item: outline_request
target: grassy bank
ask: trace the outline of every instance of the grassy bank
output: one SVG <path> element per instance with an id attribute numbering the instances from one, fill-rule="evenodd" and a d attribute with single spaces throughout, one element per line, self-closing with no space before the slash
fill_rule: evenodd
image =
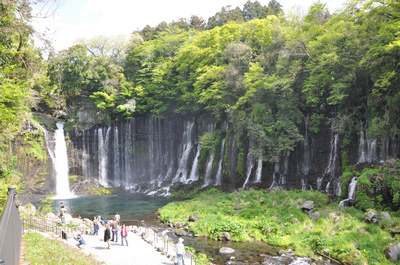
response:
<path id="1" fill-rule="evenodd" d="M 25 261 L 29 264 L 69 264 L 74 265 L 105 264 L 96 260 L 94 257 L 86 255 L 82 252 L 58 240 L 47 238 L 42 235 L 38 233 L 28 233 L 24 235 L 24 240 L 26 245 L 25 256 Z"/>
<path id="2" fill-rule="evenodd" d="M 163 207 L 159 212 L 161 218 L 165 223 L 172 219 L 173 223 L 178 222 L 183 225 L 189 225 L 191 230 L 195 234 L 213 239 L 217 239 L 222 232 L 229 232 L 233 241 L 244 241 L 261 240 L 271 245 L 292 248 L 296 250 L 297 255 L 304 256 L 314 256 L 316 252 L 321 253 L 328 249 L 329 256 L 350 264 L 394 264 L 387 260 L 383 251 L 389 244 L 395 242 L 396 238 L 392 238 L 389 228 L 400 225 L 400 220 L 395 216 L 391 222 L 383 222 L 379 225 L 364 223 L 365 213 L 352 207 L 340 210 L 337 203 L 329 203 L 327 195 L 317 191 L 283 191 L 277 190 L 270 192 L 251 190 L 225 194 L 215 189 L 211 189 L 190 200 L 173 202 Z M 318 212 L 320 217 L 311 218 L 299 208 L 307 199 L 315 202 L 313 213 Z M 188 217 L 195 213 L 201 214 L 197 222 L 189 222 Z"/>

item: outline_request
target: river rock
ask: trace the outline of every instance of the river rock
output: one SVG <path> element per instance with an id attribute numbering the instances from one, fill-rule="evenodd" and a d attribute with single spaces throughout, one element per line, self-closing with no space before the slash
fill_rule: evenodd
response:
<path id="1" fill-rule="evenodd" d="M 235 205 L 234 210 L 239 210 L 243 209 L 243 206 L 239 205 L 237 206 L 236 207 Z"/>
<path id="2" fill-rule="evenodd" d="M 398 242 L 398 243 L 385 249 L 384 252 L 387 258 L 392 260 L 393 262 L 397 263 L 399 260 L 400 246 L 400 242 Z"/>
<path id="3" fill-rule="evenodd" d="M 231 248 L 227 247 L 222 247 L 219 251 L 219 253 L 224 254 L 231 254 L 235 252 L 235 250 Z"/>
<path id="4" fill-rule="evenodd" d="M 234 214 L 240 214 L 240 212 L 236 210 L 235 209 Z"/>
<path id="5" fill-rule="evenodd" d="M 175 222 L 174 225 L 174 227 L 182 227 L 182 226 L 179 222 Z"/>
<path id="6" fill-rule="evenodd" d="M 365 218 L 366 221 L 373 224 L 377 224 L 378 222 L 378 213 L 376 211 L 370 210 L 367 213 L 367 214 Z"/>
<path id="7" fill-rule="evenodd" d="M 230 241 L 231 239 L 230 234 L 227 232 L 223 232 L 218 236 L 218 240 L 223 241 Z"/>
<path id="8" fill-rule="evenodd" d="M 186 236 L 187 234 L 184 230 L 180 229 L 176 231 L 175 230 L 175 234 L 178 236 Z"/>
<path id="9" fill-rule="evenodd" d="M 301 205 L 301 209 L 306 211 L 310 211 L 312 210 L 314 206 L 314 202 L 310 200 L 305 202 Z"/>

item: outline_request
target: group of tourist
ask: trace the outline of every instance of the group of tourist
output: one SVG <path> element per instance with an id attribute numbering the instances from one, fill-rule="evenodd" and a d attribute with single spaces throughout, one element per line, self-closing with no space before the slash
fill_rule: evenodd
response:
<path id="1" fill-rule="evenodd" d="M 104 234 L 104 240 L 107 244 L 107 249 L 110 249 L 110 241 L 113 241 L 118 242 L 118 235 L 120 232 L 121 236 L 121 244 L 123 247 L 125 241 L 127 247 L 128 245 L 127 237 L 128 235 L 127 230 L 125 226 L 125 224 L 123 224 L 121 229 L 120 218 L 118 211 L 112 219 L 109 217 L 107 221 L 103 221 L 102 219 L 102 215 L 100 214 L 96 217 L 95 215 L 93 220 L 94 224 L 94 235 L 98 235 L 98 233 L 100 225 L 102 225 L 106 227 Z"/>
<path id="2" fill-rule="evenodd" d="M 99 232 L 100 225 L 105 226 L 104 236 L 104 240 L 107 244 L 107 250 L 111 249 L 110 241 L 118 242 L 118 235 L 120 232 L 121 238 L 121 245 L 124 246 L 124 239 L 127 247 L 128 245 L 127 237 L 128 233 L 124 223 L 121 228 L 120 223 L 121 218 L 117 211 L 113 219 L 109 218 L 106 222 L 101 219 L 102 215 L 94 216 L 93 220 L 94 226 L 94 235 L 98 235 L 98 230 Z M 179 238 L 178 242 L 176 245 L 177 259 L 178 265 L 182 264 L 183 265 L 185 264 L 184 261 L 185 248 L 183 244 L 183 238 Z M 78 241 L 77 248 L 82 248 L 86 246 L 86 243 L 80 234 L 73 238 Z M 65 220 L 65 215 L 66 211 L 65 207 L 61 203 L 60 214 L 61 221 Z"/>

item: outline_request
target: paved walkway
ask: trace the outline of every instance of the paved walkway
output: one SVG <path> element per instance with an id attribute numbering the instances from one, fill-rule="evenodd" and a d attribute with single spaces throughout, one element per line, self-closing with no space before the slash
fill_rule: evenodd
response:
<path id="1" fill-rule="evenodd" d="M 86 247 L 81 250 L 88 254 L 92 254 L 97 260 L 104 262 L 108 265 L 174 265 L 175 263 L 165 255 L 162 255 L 156 248 L 161 246 L 164 250 L 165 243 L 160 239 L 156 240 L 152 244 L 147 242 L 140 236 L 141 232 L 137 234 L 133 232 L 128 232 L 128 237 L 127 237 L 129 246 L 126 246 L 124 241 L 124 246 L 121 246 L 121 236 L 118 237 L 119 243 L 110 241 L 111 247 L 108 251 L 107 247 L 107 243 L 104 242 L 104 228 L 99 230 L 99 235 L 82 235 L 86 243 Z M 169 244 L 168 253 L 172 256 L 176 256 L 174 248 Z M 148 231 L 148 240 L 154 241 L 154 235 L 150 229 Z M 78 243 L 73 238 L 69 238 L 67 242 L 75 246 Z M 190 259 L 185 257 L 185 264 L 190 264 Z"/>

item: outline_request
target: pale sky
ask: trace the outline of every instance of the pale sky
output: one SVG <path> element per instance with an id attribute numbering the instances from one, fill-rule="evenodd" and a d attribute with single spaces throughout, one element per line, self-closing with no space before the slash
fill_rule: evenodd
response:
<path id="1" fill-rule="evenodd" d="M 220 11 L 222 7 L 230 5 L 232 9 L 238 6 L 242 9 L 247 0 L 163 0 L 59 0 L 59 5 L 53 18 L 38 20 L 33 25 L 41 31 L 48 27 L 49 30 L 47 36 L 52 42 L 54 47 L 58 50 L 65 49 L 73 45 L 74 41 L 78 38 L 89 38 L 101 35 L 110 36 L 114 36 L 122 34 L 129 35 L 136 30 L 140 30 L 147 25 L 154 27 L 163 21 L 168 23 L 173 20 L 177 21 L 181 18 L 190 18 L 193 14 L 201 17 L 207 22 L 209 17 Z M 304 0 L 300 1 L 290 0 L 278 0 L 285 11 L 295 6 L 301 7 L 303 10 L 307 10 L 317 0 Z M 326 3 L 331 13 L 342 7 L 347 0 L 321 0 L 322 3 Z M 263 5 L 267 5 L 270 0 L 257 0 Z M 54 2 L 54 0 L 48 0 L 48 2 Z M 51 8 L 48 3 L 47 8 Z"/>

